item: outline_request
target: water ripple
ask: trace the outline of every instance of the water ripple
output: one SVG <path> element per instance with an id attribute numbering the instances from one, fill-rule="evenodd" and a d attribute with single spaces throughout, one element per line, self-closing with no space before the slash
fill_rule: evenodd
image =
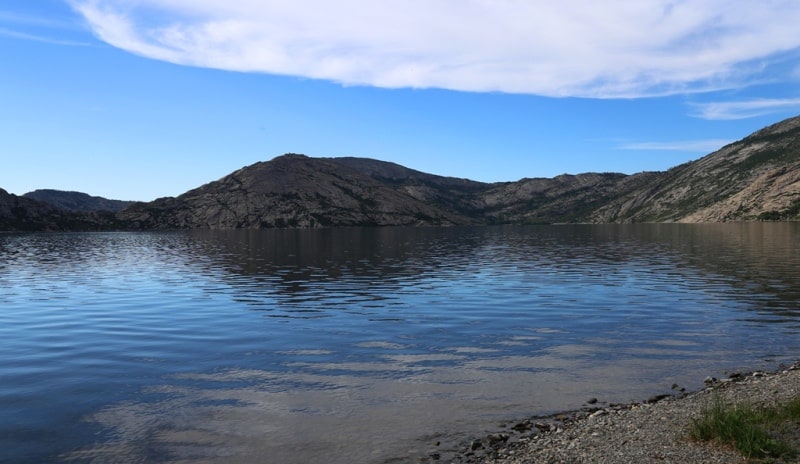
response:
<path id="1" fill-rule="evenodd" d="M 39 462 L 180 461 L 184 460 L 260 462 L 265 454 L 281 462 L 376 462 L 425 449 L 424 437 L 479 433 L 502 419 L 576 407 L 591 396 L 613 401 L 640 399 L 675 384 L 695 388 L 707 374 L 744 368 L 768 367 L 797 355 L 800 324 L 800 231 L 797 224 L 570 226 L 430 229 L 368 229 L 158 233 L 0 234 L 0 446 L 12 461 Z"/>

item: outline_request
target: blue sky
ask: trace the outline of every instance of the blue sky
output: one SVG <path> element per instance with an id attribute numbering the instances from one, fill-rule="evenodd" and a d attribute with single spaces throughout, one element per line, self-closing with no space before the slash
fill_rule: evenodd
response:
<path id="1" fill-rule="evenodd" d="M 180 194 L 250 164 L 292 152 L 318 157 L 353 156 L 377 158 L 431 173 L 492 182 L 584 172 L 635 172 L 661 170 L 698 158 L 769 124 L 800 113 L 800 2 L 772 0 L 757 3 L 728 0 L 667 1 L 513 0 L 349 0 L 331 1 L 208 0 L 2 0 L 0 8 L 0 188 L 19 195 L 38 188 L 75 190 L 110 198 L 143 201 Z"/>

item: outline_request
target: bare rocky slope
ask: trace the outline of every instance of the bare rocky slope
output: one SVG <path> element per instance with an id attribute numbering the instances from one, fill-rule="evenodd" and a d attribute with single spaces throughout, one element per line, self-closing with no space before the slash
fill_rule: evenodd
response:
<path id="1" fill-rule="evenodd" d="M 214 229 L 249 228 L 408 225 L 452 225 L 481 223 L 480 219 L 472 215 L 471 192 L 483 184 L 459 179 L 451 179 L 428 175 L 390 163 L 358 158 L 310 158 L 303 155 L 287 154 L 267 162 L 258 162 L 175 198 L 164 198 L 131 206 L 118 214 L 119 218 L 137 228 L 209 228 Z"/>
<path id="2" fill-rule="evenodd" d="M 795 117 L 765 128 L 737 142 L 730 144 L 703 158 L 678 166 L 656 176 L 650 181 L 633 190 L 621 194 L 591 214 L 588 218 L 590 222 L 712 222 L 766 220 L 798 220 L 800 212 L 800 117 Z"/>

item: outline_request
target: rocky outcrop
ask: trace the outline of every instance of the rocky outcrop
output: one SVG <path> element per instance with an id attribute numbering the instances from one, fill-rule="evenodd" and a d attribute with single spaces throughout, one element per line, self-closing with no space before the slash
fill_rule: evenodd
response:
<path id="1" fill-rule="evenodd" d="M 40 189 L 21 195 L 24 197 L 29 198 L 46 203 L 60 210 L 78 212 L 106 211 L 117 212 L 135 203 L 131 201 L 112 200 L 96 196 L 91 196 L 86 193 L 48 189 Z"/>

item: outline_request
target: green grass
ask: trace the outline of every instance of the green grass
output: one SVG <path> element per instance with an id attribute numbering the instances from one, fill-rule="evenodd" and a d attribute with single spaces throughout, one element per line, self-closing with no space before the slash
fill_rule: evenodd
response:
<path id="1" fill-rule="evenodd" d="M 719 397 L 715 397 L 713 404 L 704 410 L 701 418 L 694 419 L 690 431 L 690 436 L 695 439 L 705 441 L 714 441 L 733 446 L 747 458 L 782 458 L 796 456 L 796 452 L 790 444 L 779 437 L 795 434 L 800 423 L 800 397 L 796 398 L 788 403 L 772 407 L 762 407 L 745 404 L 730 405 L 723 403 Z"/>

